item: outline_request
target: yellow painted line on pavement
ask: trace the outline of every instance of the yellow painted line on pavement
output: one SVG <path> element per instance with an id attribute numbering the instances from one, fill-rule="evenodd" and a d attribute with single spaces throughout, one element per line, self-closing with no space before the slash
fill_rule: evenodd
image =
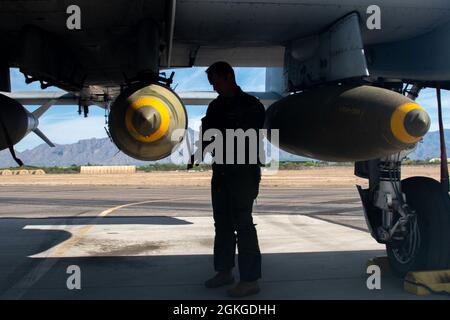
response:
<path id="1" fill-rule="evenodd" d="M 85 236 L 91 231 L 94 225 L 87 225 L 81 228 L 73 230 L 69 230 L 73 236 L 61 244 L 51 249 L 45 253 L 45 257 L 33 268 L 18 281 L 16 282 L 14 286 L 4 292 L 0 296 L 0 300 L 7 299 L 19 299 L 25 295 L 27 291 L 43 277 L 46 273 L 50 271 L 63 255 L 75 245 Z M 120 209 L 132 206 L 163 201 L 173 201 L 195 199 L 199 197 L 186 197 L 182 198 L 163 199 L 143 201 L 121 205 L 104 210 L 95 217 L 92 222 L 95 222 L 105 217 L 109 214 Z"/>
<path id="2" fill-rule="evenodd" d="M 105 217 L 111 213 L 120 209 L 132 206 L 157 202 L 166 201 L 173 201 L 182 200 L 195 199 L 195 197 L 187 197 L 183 198 L 165 199 L 152 200 L 130 203 L 113 207 L 105 210 L 98 214 L 96 218 L 92 222 L 94 223 L 82 227 L 73 231 L 72 233 L 72 237 L 62 243 L 55 248 L 52 256 L 60 257 L 63 256 L 90 232 L 94 226 L 95 222 Z"/>

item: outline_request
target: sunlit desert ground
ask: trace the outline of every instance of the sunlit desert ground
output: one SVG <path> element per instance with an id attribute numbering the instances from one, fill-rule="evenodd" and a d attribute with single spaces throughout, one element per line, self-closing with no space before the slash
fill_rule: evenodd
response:
<path id="1" fill-rule="evenodd" d="M 108 174 L 96 175 L 74 174 L 61 174 L 0 176 L 0 185 L 129 185 L 140 186 L 187 186 L 185 187 L 205 186 L 210 185 L 211 171 L 156 171 L 147 173 L 141 172 L 133 174 Z M 363 186 L 367 184 L 367 180 L 356 177 L 353 173 L 355 168 L 348 166 L 343 167 L 323 167 L 307 168 L 299 170 L 281 170 L 277 172 L 263 172 L 261 187 L 315 187 L 319 186 L 328 187 L 351 187 L 358 184 Z M 425 176 L 439 179 L 440 173 L 440 169 L 439 165 L 427 165 L 425 166 L 404 166 L 402 169 L 402 178 L 406 178 L 412 176 Z"/>

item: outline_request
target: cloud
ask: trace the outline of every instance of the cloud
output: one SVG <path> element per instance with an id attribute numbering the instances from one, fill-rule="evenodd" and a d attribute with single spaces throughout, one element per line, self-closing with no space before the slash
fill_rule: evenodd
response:
<path id="1" fill-rule="evenodd" d="M 265 91 L 265 86 L 266 68 L 236 68 L 236 78 L 238 83 L 244 91 L 262 92 Z"/>
<path id="2" fill-rule="evenodd" d="M 426 90 L 422 91 L 417 100 L 417 102 L 426 108 L 431 109 L 429 110 L 436 109 L 437 111 L 437 102 L 436 91 L 433 89 L 424 89 Z M 442 107 L 445 109 L 450 109 L 450 92 L 446 91 L 447 90 L 443 90 L 441 91 L 441 95 Z"/>
<path id="3" fill-rule="evenodd" d="M 195 117 L 189 118 L 189 127 L 194 130 L 198 132 L 201 125 L 201 120 L 202 116 L 199 116 Z"/>
<path id="4" fill-rule="evenodd" d="M 429 115 L 431 119 L 431 126 L 430 131 L 434 131 L 438 130 L 438 115 L 437 106 L 436 89 L 424 89 L 420 94 L 417 100 L 418 103 L 425 108 Z M 442 89 L 441 93 L 442 97 L 443 121 L 445 129 L 450 127 L 450 92 Z"/>
<path id="5" fill-rule="evenodd" d="M 176 69 L 167 71 L 168 75 L 171 71 L 175 71 L 174 84 L 177 92 L 186 91 L 208 91 L 212 90 L 212 86 L 210 85 L 205 72 L 206 68 L 202 67 L 195 67 L 193 68 L 188 68 Z M 241 67 L 239 68 L 234 68 L 236 76 L 236 80 L 243 90 L 248 91 L 265 91 L 265 68 L 245 68 Z"/>
<path id="6" fill-rule="evenodd" d="M 176 86 L 176 91 L 180 92 L 183 91 L 206 91 L 213 90 L 207 79 L 205 72 L 206 68 L 200 68 L 196 67 L 191 69 L 181 69 L 175 70 L 174 82 L 174 86 Z"/>

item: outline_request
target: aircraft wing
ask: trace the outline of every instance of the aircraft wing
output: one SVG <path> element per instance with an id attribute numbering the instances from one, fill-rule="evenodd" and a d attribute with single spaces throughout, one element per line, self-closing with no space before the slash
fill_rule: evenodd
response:
<path id="1" fill-rule="evenodd" d="M 54 105 L 78 105 L 78 96 L 72 93 L 68 93 L 64 91 L 18 91 L 14 92 L 0 92 L 2 94 L 17 101 L 23 105 L 42 105 L 51 100 L 55 100 Z"/>

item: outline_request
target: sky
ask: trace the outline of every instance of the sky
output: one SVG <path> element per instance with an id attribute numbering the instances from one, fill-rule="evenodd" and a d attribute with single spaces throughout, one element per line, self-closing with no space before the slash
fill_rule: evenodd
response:
<path id="1" fill-rule="evenodd" d="M 77 114 L 78 106 L 54 106 L 40 118 L 40 128 L 53 143 L 60 144 L 74 143 L 82 139 L 97 138 L 106 138 L 105 123 L 105 110 L 91 105 L 88 119 Z M 212 89 L 205 75 L 205 68 L 196 67 L 185 69 L 176 69 L 173 84 L 175 91 L 211 91 Z M 265 90 L 265 68 L 235 68 L 237 82 L 244 91 L 260 92 Z M 435 89 L 426 89 L 421 92 L 417 102 L 425 108 L 431 117 L 432 123 L 430 131 L 438 130 L 436 99 Z M 17 69 L 11 69 L 11 79 L 12 91 L 31 90 L 41 90 L 38 83 L 26 84 L 24 77 Z M 200 120 L 206 112 L 206 106 L 186 106 L 190 128 L 197 130 L 200 124 Z M 44 142 L 32 132 L 16 145 L 16 151 L 22 151 L 33 148 Z M 444 127 L 450 128 L 450 92 L 443 90 L 442 95 L 444 122 Z M 26 106 L 28 110 L 32 111 L 39 106 Z M 50 86 L 47 91 L 54 91 L 60 89 Z M 167 70 L 168 74 L 173 70 Z"/>

